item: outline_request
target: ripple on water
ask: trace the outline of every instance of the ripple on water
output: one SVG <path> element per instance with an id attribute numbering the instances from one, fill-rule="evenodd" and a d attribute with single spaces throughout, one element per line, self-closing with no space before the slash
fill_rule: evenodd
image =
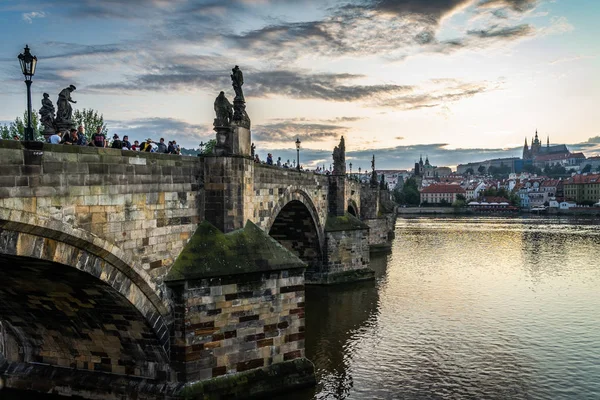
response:
<path id="1" fill-rule="evenodd" d="M 600 256 L 600 231 L 595 221 L 547 218 L 415 218 L 398 221 L 392 255 L 371 260 L 378 274 L 377 285 L 352 285 L 341 288 L 309 288 L 306 295 L 307 355 L 317 366 L 318 388 L 284 396 L 288 400 L 303 399 L 600 399 L 600 292 L 600 268 L 597 261 Z"/>

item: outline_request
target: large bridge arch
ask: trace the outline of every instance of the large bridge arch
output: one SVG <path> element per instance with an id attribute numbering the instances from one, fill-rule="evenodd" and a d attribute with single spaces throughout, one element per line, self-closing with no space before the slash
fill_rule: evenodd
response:
<path id="1" fill-rule="evenodd" d="M 92 234 L 59 221 L 46 219 L 26 212 L 0 208 L 0 255 L 5 256 L 31 259 L 55 263 L 79 270 L 105 283 L 121 295 L 138 310 L 155 333 L 166 354 L 170 352 L 170 341 L 168 325 L 169 311 L 158 295 L 155 288 L 151 287 L 146 272 L 130 265 L 131 261 L 122 250 L 113 244 Z"/>
<path id="2" fill-rule="evenodd" d="M 310 197 L 303 191 L 299 189 L 292 189 L 283 194 L 275 207 L 271 216 L 266 222 L 265 226 L 267 233 L 308 264 L 309 268 L 317 268 L 323 263 L 324 231 L 317 211 Z"/>
<path id="3" fill-rule="evenodd" d="M 21 256 L 0 254 L 0 273 L 4 279 L 0 290 L 0 374 L 6 381 L 8 387 L 46 392 L 55 390 L 61 379 L 47 379 L 48 373 L 62 375 L 58 370 L 75 369 L 84 374 L 100 372 L 114 375 L 114 379 L 124 376 L 165 381 L 170 374 L 169 357 L 149 323 L 133 304 L 113 287 L 88 273 L 70 266 L 42 259 L 35 259 Z M 2 240 L 7 239 L 3 232 Z"/>

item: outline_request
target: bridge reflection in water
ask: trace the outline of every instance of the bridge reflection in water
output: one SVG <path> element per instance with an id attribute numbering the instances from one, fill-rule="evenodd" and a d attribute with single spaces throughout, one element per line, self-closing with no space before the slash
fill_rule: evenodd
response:
<path id="1" fill-rule="evenodd" d="M 335 393 L 335 398 L 345 398 L 354 386 L 351 363 L 354 352 L 350 347 L 357 343 L 352 338 L 367 331 L 377 331 L 379 308 L 379 287 L 386 284 L 387 276 L 387 254 L 372 254 L 370 267 L 376 272 L 376 281 L 361 282 L 332 287 L 314 286 L 306 287 L 306 330 L 310 333 L 306 335 L 306 355 L 315 365 L 318 385 L 316 387 L 274 398 L 273 400 L 300 400 L 311 399 L 318 393 Z"/>

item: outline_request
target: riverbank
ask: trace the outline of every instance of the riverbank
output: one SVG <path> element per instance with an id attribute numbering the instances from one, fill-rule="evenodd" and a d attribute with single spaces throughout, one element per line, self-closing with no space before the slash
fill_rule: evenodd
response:
<path id="1" fill-rule="evenodd" d="M 397 210 L 397 216 L 432 215 L 458 215 L 467 216 L 471 215 L 476 216 L 516 216 L 539 215 L 541 214 L 523 210 L 476 210 L 465 208 L 441 207 L 409 207 L 405 208 L 399 207 Z M 557 216 L 595 217 L 600 217 L 600 208 L 576 208 L 565 210 L 550 208 L 545 212 L 540 215 Z"/>

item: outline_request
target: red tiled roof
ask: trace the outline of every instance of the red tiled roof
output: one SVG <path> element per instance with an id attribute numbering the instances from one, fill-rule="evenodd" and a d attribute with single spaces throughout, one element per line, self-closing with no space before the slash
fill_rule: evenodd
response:
<path id="1" fill-rule="evenodd" d="M 566 180 L 565 184 L 581 184 L 596 183 L 600 183 L 600 174 L 590 174 L 586 175 L 576 175 Z"/>
<path id="2" fill-rule="evenodd" d="M 564 160 L 570 158 L 571 154 L 569 153 L 557 153 L 555 154 L 547 154 L 539 155 L 535 157 L 534 161 L 538 162 L 539 161 Z"/>
<path id="3" fill-rule="evenodd" d="M 571 153 L 571 156 L 568 158 L 581 158 L 585 159 L 586 158 L 584 154 L 580 152 L 576 153 Z"/>
<path id="4" fill-rule="evenodd" d="M 431 185 L 422 189 L 420 193 L 457 193 L 462 194 L 466 193 L 465 189 L 458 185 L 448 184 L 434 184 L 436 185 Z"/>
<path id="5" fill-rule="evenodd" d="M 549 179 L 542 182 L 541 186 L 544 187 L 556 187 L 559 183 L 561 181 L 554 179 Z"/>

